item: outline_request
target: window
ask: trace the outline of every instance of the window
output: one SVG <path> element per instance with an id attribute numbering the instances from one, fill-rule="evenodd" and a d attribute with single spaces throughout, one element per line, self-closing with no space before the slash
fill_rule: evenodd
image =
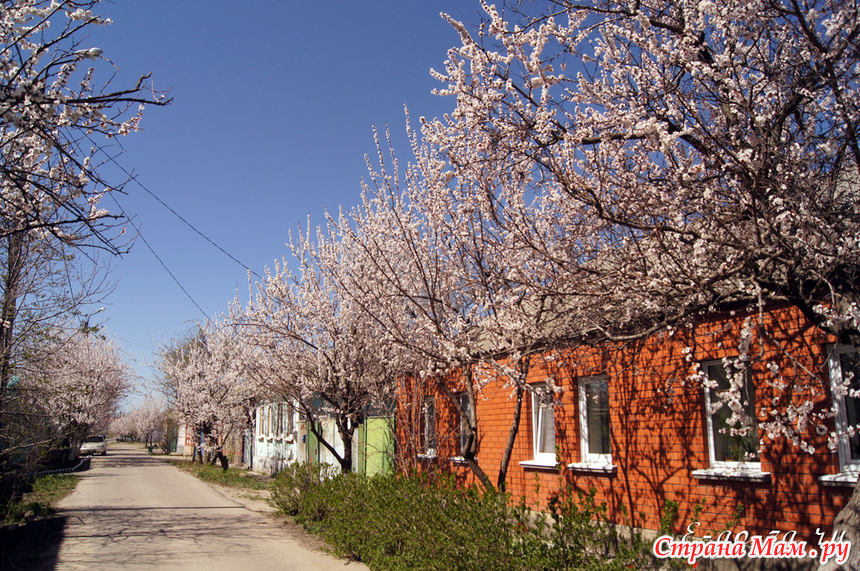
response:
<path id="1" fill-rule="evenodd" d="M 747 370 L 742 376 L 736 375 L 730 376 L 721 362 L 711 362 L 703 365 L 707 380 L 705 388 L 705 406 L 707 422 L 709 455 L 711 467 L 728 466 L 736 466 L 742 463 L 749 463 L 751 468 L 755 468 L 759 461 L 759 446 L 756 422 L 754 387 Z M 742 384 L 731 391 L 733 383 Z"/>
<path id="2" fill-rule="evenodd" d="M 291 435 L 295 430 L 294 420 L 295 412 L 295 407 L 290 403 L 282 403 L 284 408 L 284 431 L 285 435 Z"/>
<path id="3" fill-rule="evenodd" d="M 423 405 L 424 419 L 424 456 L 433 457 L 436 455 L 436 440 L 435 397 L 425 397 Z"/>
<path id="4" fill-rule="evenodd" d="M 534 457 L 535 461 L 554 465 L 556 461 L 555 456 L 555 431 L 553 397 L 553 391 L 545 384 L 534 385 L 532 392 L 532 413 Z"/>
<path id="5" fill-rule="evenodd" d="M 259 416 L 260 420 L 259 425 L 259 434 L 262 438 L 268 434 L 268 406 L 264 406 L 259 408 Z"/>
<path id="6" fill-rule="evenodd" d="M 830 352 L 829 367 L 834 401 L 836 432 L 838 436 L 837 445 L 841 471 L 857 473 L 860 469 L 860 434 L 856 430 L 860 422 L 860 393 L 856 392 L 860 389 L 860 357 L 853 347 L 837 346 Z"/>
<path id="7" fill-rule="evenodd" d="M 463 415 L 460 419 L 460 443 L 459 452 L 461 456 L 465 456 L 468 436 L 468 426 L 470 421 L 471 411 L 471 402 L 467 393 L 460 393 L 458 396 L 460 406 L 463 412 Z"/>
<path id="8" fill-rule="evenodd" d="M 280 437 L 283 431 L 284 411 L 284 403 L 277 403 L 274 407 L 274 428 L 273 432 L 276 437 Z"/>
<path id="9" fill-rule="evenodd" d="M 611 448 L 608 379 L 604 376 L 580 378 L 579 383 L 579 400 L 580 434 L 582 449 L 582 462 L 586 464 L 596 464 L 611 465 Z"/>

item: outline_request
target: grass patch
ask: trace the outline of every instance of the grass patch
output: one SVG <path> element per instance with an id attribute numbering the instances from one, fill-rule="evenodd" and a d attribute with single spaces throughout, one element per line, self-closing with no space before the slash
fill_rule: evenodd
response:
<path id="1" fill-rule="evenodd" d="M 54 474 L 38 477 L 32 482 L 30 491 L 23 494 L 18 500 L 6 505 L 5 514 L 3 525 L 25 522 L 36 518 L 49 516 L 55 513 L 55 504 L 75 490 L 80 477 L 75 474 Z"/>
<path id="2" fill-rule="evenodd" d="M 216 466 L 201 465 L 182 460 L 171 460 L 170 463 L 193 475 L 203 481 L 217 484 L 233 488 L 259 490 L 263 490 L 270 489 L 271 483 L 264 478 L 249 472 L 247 470 L 235 468 L 230 468 L 226 471 Z"/>

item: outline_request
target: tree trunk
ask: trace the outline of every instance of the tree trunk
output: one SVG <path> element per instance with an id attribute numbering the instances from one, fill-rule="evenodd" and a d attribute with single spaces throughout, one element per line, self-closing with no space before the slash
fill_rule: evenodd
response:
<path id="1" fill-rule="evenodd" d="M 226 472 L 229 467 L 229 460 L 227 456 L 219 449 L 210 461 L 210 465 L 214 466 L 216 461 L 220 462 L 221 469 Z"/>
<path id="2" fill-rule="evenodd" d="M 7 257 L 2 304 L 0 311 L 0 402 L 4 401 L 12 374 L 12 352 L 14 325 L 17 314 L 17 302 L 23 262 L 24 233 L 14 233 L 7 238 Z"/>
<path id="3" fill-rule="evenodd" d="M 518 432 L 521 419 L 522 405 L 525 392 L 524 385 L 528 378 L 531 356 L 520 357 L 519 367 L 521 374 L 521 378 L 517 384 L 514 414 L 509 432 L 508 437 L 501 462 L 497 485 L 500 492 L 504 493 L 506 489 L 506 477 L 513 449 Z"/>
<path id="4" fill-rule="evenodd" d="M 513 449 L 518 433 L 521 418 L 522 404 L 525 390 L 520 383 L 516 390 L 516 397 L 514 413 L 502 459 L 500 463 L 500 468 L 497 483 L 498 490 L 503 493 L 506 491 L 506 477 Z"/>
<path id="5" fill-rule="evenodd" d="M 456 394 L 442 382 L 438 383 L 438 387 L 446 396 L 453 405 L 458 414 L 458 419 L 465 420 L 471 434 L 468 435 L 466 450 L 461 451 L 463 460 L 477 478 L 487 490 L 494 489 L 493 485 L 483 469 L 479 464 L 475 458 L 477 449 L 477 419 L 473 385 L 472 382 L 472 365 L 464 365 L 462 369 L 467 390 L 471 396 L 471 414 L 469 419 L 464 419 L 465 413 Z"/>
<path id="6" fill-rule="evenodd" d="M 827 540 L 840 540 L 844 531 L 844 541 L 849 542 L 850 548 L 848 560 L 840 564 L 836 562 L 835 557 L 828 560 L 828 562 L 820 566 L 818 571 L 856 570 L 860 568 L 860 480 L 858 480 L 851 497 L 846 505 L 837 515 L 834 521 L 833 536 L 823 538 Z"/>
<path id="7" fill-rule="evenodd" d="M 341 432 L 339 427 L 339 433 L 344 443 L 344 447 L 345 451 L 343 457 L 339 454 L 332 444 L 328 442 L 317 428 L 318 424 L 309 413 L 308 416 L 308 426 L 311 431 L 316 437 L 319 443 L 321 444 L 335 457 L 344 473 L 352 471 L 353 466 L 352 449 L 352 431 L 346 437 Z"/>

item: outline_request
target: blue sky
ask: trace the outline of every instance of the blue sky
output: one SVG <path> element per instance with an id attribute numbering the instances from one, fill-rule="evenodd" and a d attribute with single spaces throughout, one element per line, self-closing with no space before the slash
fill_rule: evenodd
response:
<path id="1" fill-rule="evenodd" d="M 440 84 L 429 75 L 430 68 L 442 69 L 448 49 L 458 44 L 457 34 L 438 14 L 443 11 L 463 21 L 477 22 L 480 5 L 468 0 L 405 0 L 326 2 L 127 0 L 101 3 L 100 14 L 113 19 L 113 25 L 93 31 L 83 47 L 97 46 L 120 70 L 116 86 L 132 84 L 140 74 L 151 72 L 156 89 L 170 89 L 174 102 L 170 107 L 147 109 L 141 131 L 119 141 L 124 151 L 118 162 L 137 175 L 139 181 L 220 246 L 258 273 L 287 254 L 288 231 L 311 219 L 314 226 L 322 221 L 325 209 L 354 206 L 359 201 L 360 181 L 366 174 L 365 154 L 375 155 L 372 127 L 390 127 L 400 159 L 410 159 L 405 136 L 404 104 L 413 118 L 439 116 L 453 109 L 454 101 L 430 94 Z M 92 319 L 116 337 L 138 363 L 141 376 L 149 377 L 155 344 L 187 330 L 202 315 L 139 239 L 131 252 L 114 261 L 112 276 L 119 281 L 104 310 Z M 247 299 L 247 272 L 192 231 L 140 188 L 131 183 L 120 203 L 139 226 L 143 236 L 193 298 L 210 317 L 225 311 L 238 290 Z"/>

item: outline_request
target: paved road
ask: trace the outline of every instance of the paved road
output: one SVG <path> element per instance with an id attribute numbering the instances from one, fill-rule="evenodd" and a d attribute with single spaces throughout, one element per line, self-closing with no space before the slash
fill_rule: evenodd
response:
<path id="1" fill-rule="evenodd" d="M 52 565 L 43 568 L 62 570 L 165 569 L 220 571 L 258 569 L 273 570 L 285 569 L 356 571 L 366 569 L 365 565 L 343 561 L 305 546 L 273 518 L 247 509 L 222 495 L 210 486 L 131 445 L 112 444 L 106 457 L 96 457 L 90 470 L 85 472 L 76 490 L 60 504 L 60 516 L 65 517 L 64 537 Z"/>

